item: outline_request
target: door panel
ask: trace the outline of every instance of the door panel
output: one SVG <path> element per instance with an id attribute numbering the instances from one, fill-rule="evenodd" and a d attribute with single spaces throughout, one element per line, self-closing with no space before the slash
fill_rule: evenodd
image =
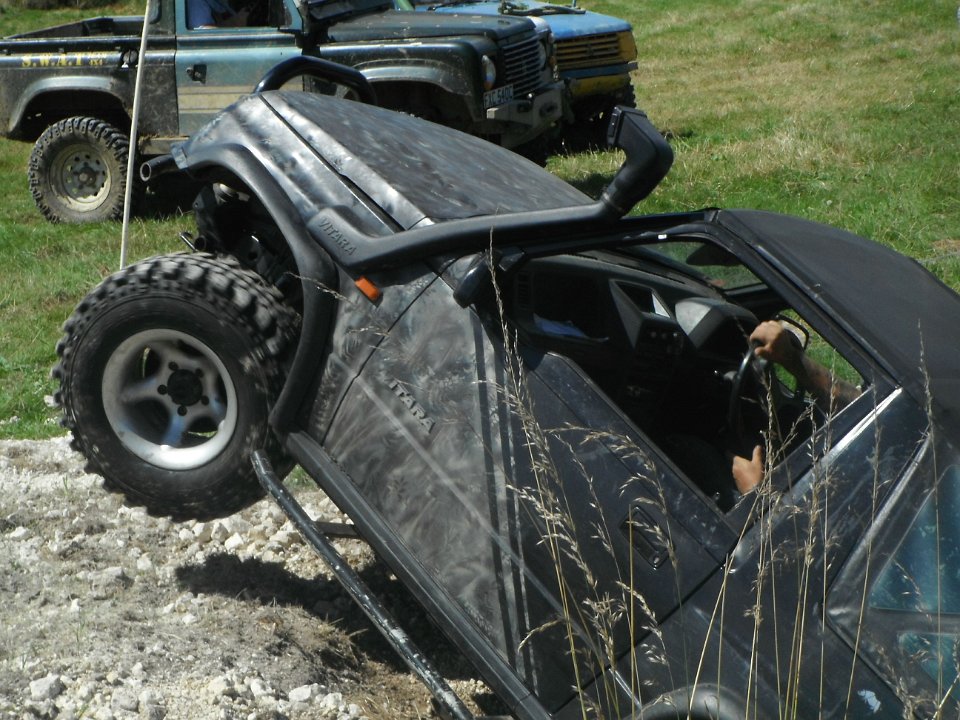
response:
<path id="1" fill-rule="evenodd" d="M 421 295 L 382 339 L 348 392 L 323 445 L 420 562 L 423 572 L 441 587 L 549 708 L 561 707 L 584 677 L 593 677 L 656 625 L 717 567 L 717 562 L 681 524 L 671 519 L 667 506 L 685 508 L 688 515 L 705 500 L 661 467 L 640 434 L 572 362 L 553 355 L 528 355 L 526 364 L 510 363 L 498 333 L 487 327 L 477 314 L 456 304 L 449 286 L 437 280 Z M 574 411 L 585 404 L 591 408 L 585 416 Z"/>
<path id="2" fill-rule="evenodd" d="M 185 26 L 185 3 L 191 0 L 177 0 L 177 35 L 176 76 L 180 135 L 190 135 L 206 123 L 218 112 L 243 95 L 250 93 L 265 73 L 282 60 L 300 54 L 293 35 L 268 26 L 241 27 L 224 27 L 208 29 L 190 29 Z M 299 24 L 299 16 L 287 8 L 285 17 Z"/>

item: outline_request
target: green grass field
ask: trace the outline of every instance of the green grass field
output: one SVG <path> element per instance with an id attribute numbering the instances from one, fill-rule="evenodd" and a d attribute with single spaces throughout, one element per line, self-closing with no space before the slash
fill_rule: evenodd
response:
<path id="1" fill-rule="evenodd" d="M 840 3 L 818 0 L 793 4 L 763 0 L 647 0 L 581 0 L 581 6 L 626 18 L 633 23 L 640 55 L 635 81 L 638 104 L 669 137 L 677 153 L 674 169 L 658 190 L 638 208 L 645 213 L 710 206 L 755 207 L 801 215 L 849 228 L 914 256 L 955 288 L 960 288 L 960 38 L 956 1 L 850 0 Z M 5 279 L 0 294 L 0 438 L 44 437 L 62 433 L 46 400 L 55 390 L 49 376 L 62 323 L 78 300 L 99 280 L 119 266 L 120 224 L 57 226 L 46 223 L 35 209 L 24 177 L 29 145 L 0 140 L 0 253 Z M 616 153 L 605 151 L 552 159 L 548 168 L 588 191 L 597 193 L 620 163 Z M 179 248 L 178 231 L 193 228 L 190 216 L 161 220 L 137 220 L 130 231 L 130 259 Z M 0 36 L 88 15 L 122 12 L 115 5 L 95 10 L 21 11 L 0 5 Z"/>

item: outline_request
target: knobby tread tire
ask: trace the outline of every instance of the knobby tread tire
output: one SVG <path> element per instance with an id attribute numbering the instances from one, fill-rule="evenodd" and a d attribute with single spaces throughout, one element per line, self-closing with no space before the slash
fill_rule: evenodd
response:
<path id="1" fill-rule="evenodd" d="M 256 273 L 243 267 L 232 257 L 198 253 L 157 256 L 130 266 L 105 279 L 82 300 L 63 326 L 64 333 L 56 348 L 58 360 L 51 373 L 60 385 L 54 397 L 63 410 L 62 425 L 72 433 L 71 446 L 86 457 L 88 471 L 102 475 L 106 489 L 123 494 L 129 504 L 144 506 L 149 513 L 177 519 L 223 517 L 248 506 L 264 495 L 248 458 L 254 450 L 264 450 L 282 477 L 293 465 L 267 424 L 267 415 L 285 380 L 285 362 L 295 346 L 300 316 L 284 302 L 277 288 L 265 285 Z M 130 336 L 138 330 L 136 318 L 141 308 L 153 314 L 170 307 L 217 319 L 211 323 L 211 336 L 224 331 L 249 343 L 249 353 L 233 360 L 238 370 L 233 383 L 244 383 L 259 407 L 248 427 L 238 428 L 236 441 L 211 464 L 221 469 L 220 476 L 206 467 L 190 471 L 163 471 L 128 452 L 107 424 L 99 382 L 91 381 L 89 365 L 106 362 L 95 358 L 110 352 L 108 335 Z M 118 319 L 130 326 L 117 331 Z"/>
<path id="2" fill-rule="evenodd" d="M 27 176 L 30 190 L 37 207 L 45 218 L 52 222 L 78 223 L 121 219 L 126 189 L 126 173 L 130 145 L 128 135 L 106 121 L 92 117 L 69 117 L 49 126 L 36 142 L 28 162 Z M 88 212 L 79 212 L 64 204 L 59 198 L 51 175 L 52 171 L 51 164 L 59 146 L 86 140 L 92 147 L 104 153 L 112 162 L 111 189 L 100 205 Z M 142 184 L 135 180 L 134 199 L 139 201 L 142 193 Z"/>

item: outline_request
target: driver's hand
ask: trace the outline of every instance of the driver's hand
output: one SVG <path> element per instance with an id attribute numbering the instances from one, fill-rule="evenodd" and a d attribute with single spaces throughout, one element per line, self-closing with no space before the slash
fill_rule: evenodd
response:
<path id="1" fill-rule="evenodd" d="M 750 335 L 750 343 L 755 346 L 754 351 L 757 357 L 771 361 L 780 365 L 796 377 L 802 370 L 803 351 L 792 334 L 782 326 L 779 322 L 768 320 L 759 324 Z"/>
<path id="2" fill-rule="evenodd" d="M 758 445 L 754 449 L 750 459 L 739 456 L 734 456 L 732 467 L 732 473 L 737 488 L 742 495 L 751 492 L 763 481 L 764 472 L 762 448 Z"/>

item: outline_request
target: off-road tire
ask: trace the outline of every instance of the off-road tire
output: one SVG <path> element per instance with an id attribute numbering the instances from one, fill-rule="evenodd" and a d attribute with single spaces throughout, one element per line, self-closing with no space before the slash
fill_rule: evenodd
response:
<path id="1" fill-rule="evenodd" d="M 31 193 L 40 212 L 51 222 L 79 223 L 118 219 L 122 216 L 125 195 L 129 145 L 129 137 L 124 133 L 105 121 L 89 117 L 70 117 L 48 127 L 36 142 L 28 162 L 28 177 Z"/>
<path id="2" fill-rule="evenodd" d="M 107 488 L 123 493 L 131 504 L 144 506 L 153 514 L 200 519 L 226 516 L 252 504 L 264 494 L 250 463 L 251 452 L 263 449 L 282 477 L 293 466 L 268 424 L 268 414 L 285 378 L 284 362 L 296 336 L 298 315 L 284 303 L 279 293 L 232 258 L 202 254 L 182 254 L 150 258 L 108 277 L 80 303 L 63 327 L 65 333 L 57 347 L 59 361 L 52 374 L 60 383 L 56 398 L 63 409 L 63 425 L 73 433 L 73 447 L 87 457 L 89 471 L 103 475 Z"/>

